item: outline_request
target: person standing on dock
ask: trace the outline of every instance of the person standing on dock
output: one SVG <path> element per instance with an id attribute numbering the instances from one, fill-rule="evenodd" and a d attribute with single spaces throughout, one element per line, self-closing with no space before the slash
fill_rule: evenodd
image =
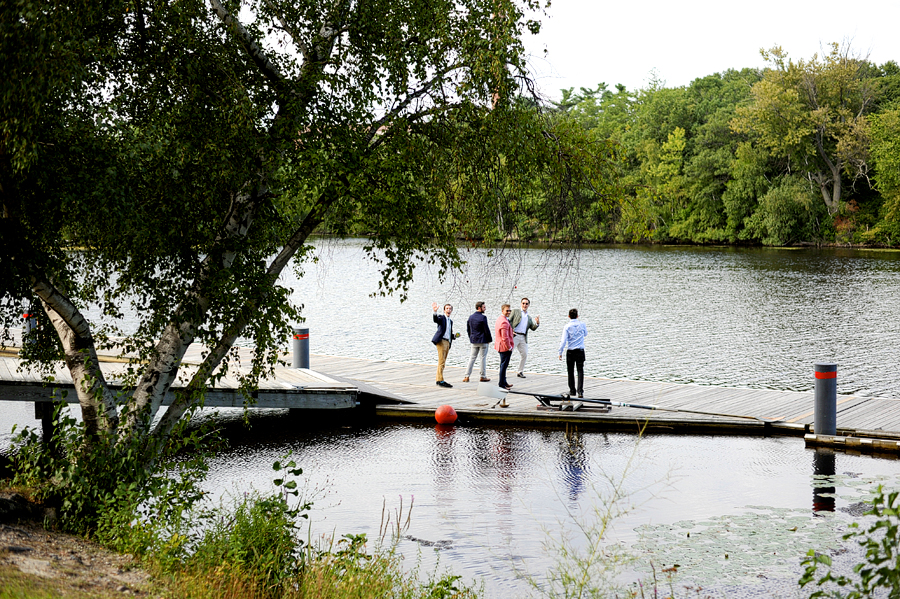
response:
<path id="1" fill-rule="evenodd" d="M 443 387 L 450 388 L 453 386 L 444 380 L 443 372 L 447 356 L 453 340 L 455 338 L 452 329 L 453 324 L 450 316 L 453 310 L 452 304 L 444 304 L 444 314 L 438 314 L 438 304 L 433 302 L 433 320 L 437 325 L 437 330 L 431 342 L 436 345 L 438 356 L 438 361 L 436 377 L 436 385 Z M 457 332 L 456 337 L 460 336 Z"/>
<path id="2" fill-rule="evenodd" d="M 508 319 L 510 315 L 511 311 L 509 303 L 501 306 L 501 314 L 497 319 L 495 325 L 495 331 L 496 337 L 495 344 L 495 348 L 500 354 L 499 386 L 508 390 L 513 386 L 507 383 L 506 372 L 511 357 L 514 344 L 513 339 L 513 331 Z"/>
<path id="3" fill-rule="evenodd" d="M 524 296 L 521 300 L 521 309 L 516 309 L 512 311 L 510 321 L 514 334 L 514 348 L 520 353 L 520 362 L 516 377 L 525 378 L 524 369 L 528 353 L 528 334 L 529 330 L 535 330 L 539 327 L 540 321 L 540 317 L 538 314 L 533 320 L 527 312 L 530 305 L 530 299 Z"/>
<path id="4" fill-rule="evenodd" d="M 566 358 L 569 392 L 571 397 L 577 394 L 577 398 L 583 398 L 583 390 L 584 374 L 583 367 L 585 359 L 584 342 L 587 335 L 586 326 L 578 318 L 578 310 L 574 308 L 569 310 L 568 316 L 570 320 L 563 329 L 559 352 L 559 360 L 562 360 L 563 351 L 566 350 Z M 574 372 L 576 366 L 578 373 L 577 388 L 575 381 Z"/>
<path id="5" fill-rule="evenodd" d="M 481 353 L 481 359 L 480 382 L 489 382 L 490 379 L 486 377 L 486 358 L 489 346 L 492 341 L 492 337 L 488 321 L 484 313 L 486 309 L 483 300 L 475 303 L 475 312 L 468 318 L 467 325 L 467 333 L 472 346 L 470 359 L 465 377 L 462 382 L 468 382 L 479 353 Z"/>

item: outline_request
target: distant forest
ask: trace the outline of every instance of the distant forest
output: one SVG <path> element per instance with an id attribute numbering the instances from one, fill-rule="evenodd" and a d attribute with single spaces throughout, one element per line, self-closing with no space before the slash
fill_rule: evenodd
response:
<path id="1" fill-rule="evenodd" d="M 633 92 L 620 85 L 562 90 L 562 100 L 549 108 L 555 119 L 570 120 L 586 130 L 594 141 L 614 147 L 619 157 L 617 178 L 623 191 L 617 203 L 599 204 L 577 237 L 584 241 L 775 245 L 820 244 L 900 246 L 900 67 L 893 60 L 879 66 L 852 54 L 847 45 L 831 44 L 822 55 L 793 61 L 778 47 L 763 52 L 767 68 L 732 70 L 696 79 L 690 85 L 672 88 L 651 80 L 647 87 Z M 546 239 L 546 228 L 522 211 L 516 228 L 519 239 Z"/>

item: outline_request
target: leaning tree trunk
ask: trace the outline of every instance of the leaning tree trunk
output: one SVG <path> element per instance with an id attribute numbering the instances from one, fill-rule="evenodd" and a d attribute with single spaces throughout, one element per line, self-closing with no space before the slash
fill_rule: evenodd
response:
<path id="1" fill-rule="evenodd" d="M 824 202 L 827 208 L 829 215 L 835 214 L 839 210 L 842 191 L 841 175 L 842 163 L 839 158 L 832 160 L 826 152 L 822 140 L 822 133 L 816 135 L 816 146 L 818 154 L 828 168 L 827 172 L 818 172 L 814 177 L 820 187 Z"/>
<path id="2" fill-rule="evenodd" d="M 32 290 L 40 299 L 44 309 L 56 331 L 64 351 L 65 361 L 73 380 L 75 390 L 81 409 L 82 417 L 88 439 L 92 438 L 103 432 L 115 432 L 118 425 L 118 414 L 115 399 L 109 389 L 101 369 L 89 323 L 73 303 L 59 290 L 45 278 L 35 276 L 32 280 Z"/>

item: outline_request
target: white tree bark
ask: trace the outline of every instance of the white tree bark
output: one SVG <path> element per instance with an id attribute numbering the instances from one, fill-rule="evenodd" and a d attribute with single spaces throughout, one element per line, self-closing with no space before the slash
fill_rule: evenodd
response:
<path id="1" fill-rule="evenodd" d="M 71 374 L 88 436 L 94 436 L 102 432 L 115 432 L 118 425 L 118 414 L 115 399 L 110 391 L 100 367 L 95 345 L 88 322 L 77 308 L 67 297 L 48 281 L 36 278 L 32 279 L 32 290 L 40 298 L 44 309 L 55 329 L 63 347 L 66 364 Z"/>
<path id="2" fill-rule="evenodd" d="M 203 260 L 199 273 L 187 295 L 176 311 L 175 316 L 164 331 L 135 389 L 124 429 L 128 434 L 138 431 L 142 434 L 147 432 L 149 423 L 158 411 L 166 394 L 177 377 L 181 361 L 190 344 L 194 341 L 198 329 L 205 319 L 211 299 L 203 290 L 215 274 L 229 269 L 238 253 L 234 250 L 212 250 Z M 251 194 L 242 194 L 235 199 L 222 231 L 215 242 L 218 247 L 229 246 L 229 242 L 246 236 L 251 224 L 260 199 L 269 191 L 264 187 Z"/>

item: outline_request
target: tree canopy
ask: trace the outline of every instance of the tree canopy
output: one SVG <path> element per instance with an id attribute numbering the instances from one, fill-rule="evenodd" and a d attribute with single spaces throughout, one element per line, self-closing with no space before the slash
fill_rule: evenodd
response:
<path id="1" fill-rule="evenodd" d="M 43 324 L 26 353 L 36 360 L 64 359 L 73 376 L 88 438 L 165 441 L 187 412 L 201 403 L 204 388 L 227 368 L 229 353 L 238 337 L 249 337 L 257 348 L 254 369 L 244 382 L 248 393 L 276 359 L 289 324 L 301 315 L 277 280 L 282 270 L 305 254 L 307 238 L 321 226 L 338 233 L 363 230 L 370 240 L 368 249 L 382 270 L 381 292 L 404 291 L 416 259 L 424 257 L 446 269 L 459 266 L 458 236 L 478 240 L 507 234 L 517 212 L 582 230 L 582 219 L 616 201 L 615 151 L 559 118 L 549 118 L 519 96 L 527 89 L 521 36 L 540 27 L 524 11 L 541 9 L 537 0 L 394 0 L 276 1 L 183 0 L 177 3 L 124 0 L 66 3 L 2 0 L 0 60 L 11 67 L 0 97 L 0 161 L 2 316 L 5 327 L 19 323 L 22 302 L 39 301 Z M 112 394 L 99 367 L 96 349 L 124 335 L 123 350 L 134 353 L 127 398 Z M 161 404 L 176 378 L 185 374 L 180 362 L 190 343 L 208 347 L 203 363 L 165 411 Z M 115 323 L 127 305 L 139 315 L 138 329 L 125 331 Z M 83 310 L 99 305 L 103 318 L 91 322 Z"/>
<path id="2" fill-rule="evenodd" d="M 640 90 L 626 90 L 622 85 L 564 90 L 555 109 L 581 125 L 595 139 L 613 142 L 624 161 L 620 176 L 627 198 L 596 217 L 590 239 L 625 243 L 636 239 L 667 243 L 798 244 L 859 244 L 896 246 L 900 237 L 900 217 L 892 184 L 898 134 L 893 117 L 900 94 L 900 69 L 893 60 L 879 66 L 858 55 L 846 44 L 828 44 L 822 53 L 808 59 L 792 60 L 779 47 L 761 51 L 768 60 L 767 68 L 731 70 L 701 77 L 684 86 L 668 87 L 656 77 Z"/>
<path id="3" fill-rule="evenodd" d="M 866 141 L 868 130 L 867 115 L 873 107 L 876 94 L 875 80 L 870 76 L 871 66 L 866 60 L 852 56 L 849 47 L 834 43 L 826 55 L 796 62 L 790 60 L 779 46 L 763 53 L 772 66 L 752 89 L 752 102 L 739 109 L 733 125 L 738 132 L 753 132 L 758 135 L 759 142 L 776 154 L 787 158 L 794 169 L 803 173 L 818 186 L 825 204 L 832 215 L 839 209 L 843 189 L 842 176 L 847 175 L 852 180 L 867 174 Z"/>

